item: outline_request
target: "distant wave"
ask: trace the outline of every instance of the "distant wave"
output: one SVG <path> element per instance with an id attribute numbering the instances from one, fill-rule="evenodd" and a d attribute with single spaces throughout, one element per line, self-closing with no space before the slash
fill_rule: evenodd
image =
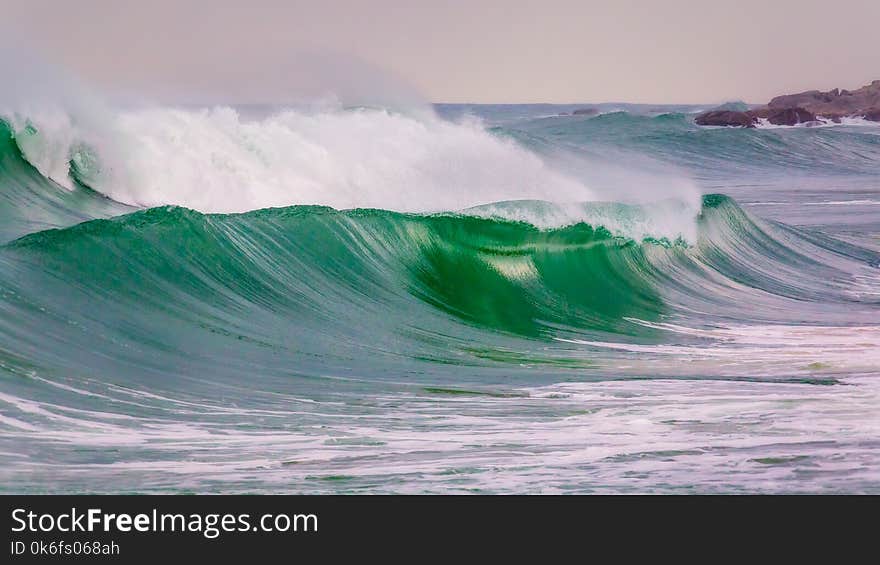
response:
<path id="1" fill-rule="evenodd" d="M 607 150 L 634 152 L 678 165 L 704 178 L 740 178 L 759 182 L 767 175 L 875 175 L 880 165 L 880 124 L 859 119 L 845 119 L 840 124 L 824 123 L 809 128 L 805 125 L 755 128 L 705 127 L 695 125 L 693 115 L 681 112 L 654 114 L 621 111 L 594 116 L 583 120 L 537 120 L 516 123 L 517 136 L 528 146 L 539 152 L 544 144 L 573 147 L 582 152 L 588 151 L 597 156 L 597 161 L 608 160 L 625 162 L 629 156 L 611 153 L 606 157 Z"/>

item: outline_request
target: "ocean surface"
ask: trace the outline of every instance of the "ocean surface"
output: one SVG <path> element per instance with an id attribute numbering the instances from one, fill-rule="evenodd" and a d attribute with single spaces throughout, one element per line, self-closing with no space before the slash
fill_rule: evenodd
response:
<path id="1" fill-rule="evenodd" d="M 697 106 L 577 105 L 444 105 L 399 111 L 361 107 L 268 108 L 114 107 L 78 102 L 60 106 L 0 107 L 0 492 L 23 493 L 880 493 L 880 125 L 863 122 L 749 129 L 701 128 L 692 123 Z"/>

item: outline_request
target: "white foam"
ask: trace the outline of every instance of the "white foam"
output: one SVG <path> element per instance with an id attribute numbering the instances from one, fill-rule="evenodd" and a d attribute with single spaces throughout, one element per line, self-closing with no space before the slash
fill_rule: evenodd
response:
<path id="1" fill-rule="evenodd" d="M 489 218 L 498 218 L 529 223 L 543 229 L 565 226 L 583 222 L 595 227 L 603 227 L 617 235 L 622 235 L 640 241 L 650 237 L 666 237 L 672 240 L 681 239 L 690 243 L 697 241 L 697 231 L 694 219 L 699 211 L 699 201 L 693 203 L 686 200 L 663 199 L 653 202 L 648 205 L 619 207 L 609 203 L 565 203 L 553 204 L 541 202 L 500 202 L 468 209 L 466 213 Z"/>
<path id="2" fill-rule="evenodd" d="M 802 128 L 821 128 L 847 126 L 866 127 L 877 128 L 879 124 L 875 121 L 868 120 L 863 117 L 844 117 L 836 121 L 829 118 L 819 117 L 816 120 L 803 122 L 793 125 L 771 124 L 767 118 L 758 118 L 755 127 L 761 129 L 779 129 Z"/>
<path id="3" fill-rule="evenodd" d="M 119 201 L 144 206 L 175 204 L 207 212 L 225 213 L 300 204 L 320 204 L 340 208 L 370 207 L 408 211 L 453 210 L 504 199 L 541 198 L 549 195 L 568 200 L 590 200 L 593 195 L 581 182 L 549 169 L 539 157 L 509 141 L 492 136 L 475 122 L 450 123 L 433 117 L 415 117 L 374 109 L 324 111 L 313 114 L 285 111 L 257 121 L 246 121 L 232 108 L 221 107 L 194 111 L 169 108 L 154 108 L 116 113 L 107 131 L 93 132 L 60 112 L 44 113 L 28 121 L 38 129 L 38 135 L 21 137 L 25 157 L 45 175 L 69 187 L 67 161 L 79 153 L 78 142 L 91 148 L 101 167 L 89 178 L 94 188 Z"/>
<path id="4" fill-rule="evenodd" d="M 672 332 L 711 340 L 710 344 L 691 345 L 670 343 L 656 344 L 642 344 L 606 342 L 556 337 L 557 341 L 587 346 L 593 348 L 634 353 L 644 356 L 634 363 L 643 365 L 653 374 L 662 374 L 665 367 L 660 361 L 667 358 L 669 366 L 680 374 L 688 374 L 693 370 L 709 373 L 722 365 L 729 374 L 749 376 L 794 373 L 812 374 L 875 373 L 880 365 L 880 326 L 833 327 L 825 326 L 759 325 L 738 325 L 708 329 L 694 328 L 668 323 L 655 323 L 638 320 L 631 320 L 642 325 Z M 687 360 L 687 366 L 682 364 L 682 360 Z"/>
<path id="5" fill-rule="evenodd" d="M 633 237 L 689 237 L 699 205 L 698 191 L 690 181 L 670 184 L 665 192 L 646 186 L 655 175 L 628 171 L 623 179 L 618 172 L 598 176 L 599 190 L 585 184 L 583 170 L 541 156 L 508 139 L 493 134 L 472 118 L 459 122 L 446 121 L 429 113 L 403 114 L 380 109 L 325 107 L 307 110 L 286 110 L 255 120 L 246 119 L 230 107 L 192 109 L 157 107 L 109 111 L 104 109 L 74 114 L 61 105 L 19 112 L 0 111 L 15 126 L 23 155 L 43 174 L 70 189 L 69 162 L 74 161 L 89 186 L 118 201 L 139 206 L 178 205 L 206 212 L 228 213 L 294 205 L 327 205 L 338 209 L 375 208 L 407 212 L 454 211 L 499 201 L 540 200 L 565 203 L 601 200 L 654 201 L 682 191 L 687 210 L 670 216 L 668 208 L 657 208 L 658 221 L 647 223 L 650 233 L 609 222 L 607 227 Z M 559 223 L 596 219 L 565 216 Z M 582 163 L 581 169 L 600 169 L 601 163 Z M 547 218 L 534 218 L 543 228 Z"/>
<path id="6" fill-rule="evenodd" d="M 14 449 L 0 450 L 0 478 L 13 489 L 38 488 L 54 492 L 84 487 L 99 492 L 133 489 L 155 492 L 205 491 L 330 492 L 355 488 L 394 493 L 465 492 L 472 488 L 494 493 L 631 492 L 875 492 L 878 482 L 876 438 L 880 429 L 876 411 L 880 390 L 876 376 L 849 377 L 845 386 L 813 386 L 804 384 L 671 379 L 560 383 L 521 389 L 522 397 L 441 396 L 420 392 L 377 397 L 383 409 L 366 417 L 348 412 L 320 420 L 322 425 L 304 425 L 282 412 L 270 415 L 244 411 L 233 421 L 202 412 L 164 412 L 161 419 L 140 419 L 131 426 L 105 420 L 102 414 L 80 414 L 81 422 L 51 420 L 5 430 L 5 438 L 55 452 L 60 464 L 42 457 L 14 458 Z M 63 458 L 67 451 L 84 448 L 105 449 L 103 461 L 86 463 Z M 272 425 L 272 432 L 250 426 L 254 420 Z M 345 483 L 313 479 L 333 476 L 349 477 Z M 64 408 L 43 403 L 42 408 L 53 413 Z M 67 485 L 57 482 L 62 465 Z"/>

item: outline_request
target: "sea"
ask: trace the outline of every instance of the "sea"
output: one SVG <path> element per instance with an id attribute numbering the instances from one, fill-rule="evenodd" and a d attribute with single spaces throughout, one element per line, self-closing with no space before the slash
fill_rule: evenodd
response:
<path id="1" fill-rule="evenodd" d="M 607 104 L 438 104 L 407 108 L 347 106 L 114 105 L 77 101 L 0 107 L 0 493 L 375 493 L 379 494 L 748 493 L 880 493 L 880 124 L 857 120 L 747 129 L 699 127 L 693 117 L 710 106 Z"/>

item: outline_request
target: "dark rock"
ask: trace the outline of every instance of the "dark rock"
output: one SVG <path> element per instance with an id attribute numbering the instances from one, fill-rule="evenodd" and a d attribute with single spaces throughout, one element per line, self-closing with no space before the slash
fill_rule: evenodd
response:
<path id="1" fill-rule="evenodd" d="M 755 117 L 748 112 L 724 110 L 713 110 L 699 114 L 695 119 L 696 125 L 707 126 L 725 126 L 754 127 L 756 122 Z"/>
<path id="2" fill-rule="evenodd" d="M 771 107 L 753 110 L 748 113 L 758 119 L 765 119 L 770 123 L 774 125 L 783 125 L 792 126 L 803 123 L 812 122 L 816 120 L 816 116 L 812 113 L 800 107 L 788 108 L 776 108 Z"/>
<path id="3" fill-rule="evenodd" d="M 572 112 L 572 115 L 589 116 L 593 116 L 598 114 L 598 110 L 594 108 L 580 108 L 582 109 L 577 109 Z"/>
<path id="4" fill-rule="evenodd" d="M 866 110 L 862 117 L 867 120 L 871 121 L 880 122 L 880 106 Z"/>
<path id="5" fill-rule="evenodd" d="M 742 112 L 738 111 L 716 110 L 705 112 L 696 117 L 695 122 L 699 125 L 753 127 L 761 120 L 765 120 L 774 125 L 786 125 L 790 126 L 815 121 L 817 116 L 802 108 L 770 108 L 766 107 Z"/>
<path id="6" fill-rule="evenodd" d="M 767 105 L 770 108 L 779 108 L 781 109 L 795 107 L 801 107 L 831 102 L 835 99 L 839 97 L 839 91 L 837 89 L 827 92 L 823 92 L 815 90 L 794 94 L 778 96 L 772 99 Z"/>
<path id="7" fill-rule="evenodd" d="M 880 106 L 880 80 L 877 80 L 868 85 L 852 91 L 835 89 L 825 92 L 815 90 L 789 95 L 779 96 L 771 100 L 767 107 L 772 108 L 790 108 L 801 107 L 817 116 L 830 119 L 857 115 L 868 109 Z"/>
<path id="8" fill-rule="evenodd" d="M 717 109 L 698 115 L 695 122 L 699 125 L 711 125 L 753 127 L 760 120 L 765 119 L 770 123 L 776 125 L 795 125 L 813 122 L 819 119 L 830 120 L 839 124 L 844 117 L 861 117 L 874 121 L 880 121 L 880 79 L 853 91 L 834 89 L 825 92 L 814 90 L 775 97 L 765 106 L 750 110 L 736 111 Z"/>

